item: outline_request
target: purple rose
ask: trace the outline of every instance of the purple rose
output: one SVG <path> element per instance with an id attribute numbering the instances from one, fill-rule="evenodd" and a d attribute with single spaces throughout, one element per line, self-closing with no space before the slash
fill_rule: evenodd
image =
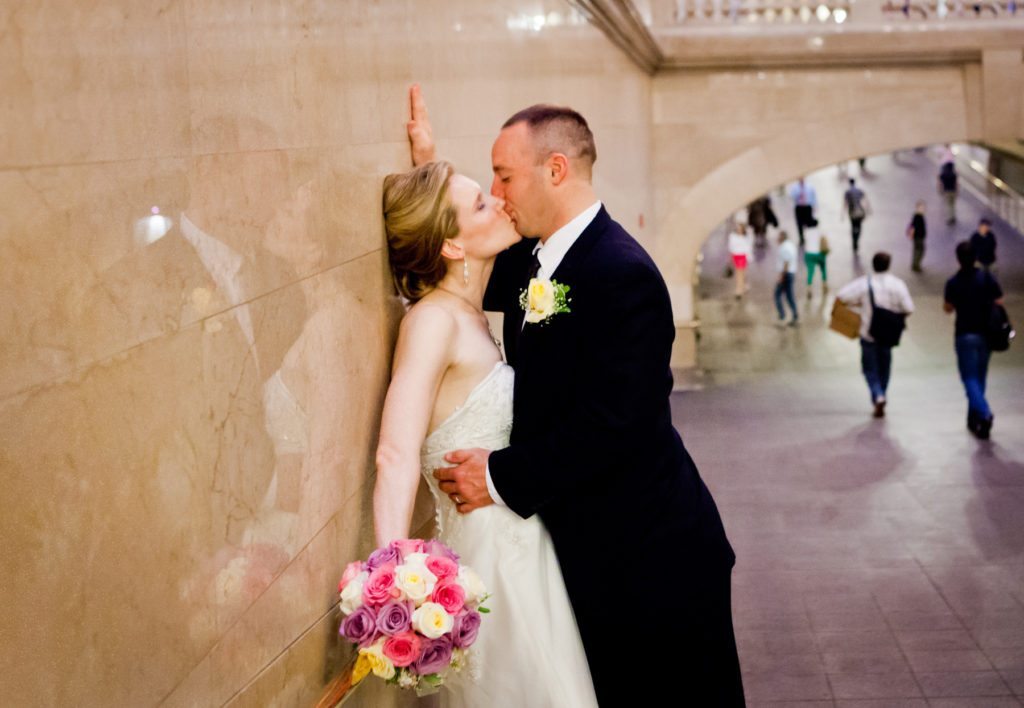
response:
<path id="1" fill-rule="evenodd" d="M 350 641 L 357 643 L 361 647 L 366 647 L 372 644 L 378 635 L 377 626 L 377 618 L 373 610 L 365 605 L 357 609 L 345 618 L 341 625 L 339 633 Z"/>
<path id="2" fill-rule="evenodd" d="M 380 609 L 376 622 L 377 630 L 388 636 L 393 636 L 411 630 L 411 617 L 413 610 L 413 604 L 394 600 L 387 603 Z"/>
<path id="3" fill-rule="evenodd" d="M 430 540 L 425 542 L 424 547 L 424 552 L 430 555 L 445 557 L 456 563 L 459 563 L 459 556 L 447 546 L 439 541 L 435 540 Z"/>
<path id="4" fill-rule="evenodd" d="M 398 550 L 394 547 L 390 545 L 385 547 L 378 549 L 371 553 L 367 561 L 367 569 L 371 572 L 382 566 L 390 564 L 397 565 L 401 563 L 401 556 Z"/>
<path id="5" fill-rule="evenodd" d="M 465 610 L 455 617 L 451 634 L 454 646 L 463 649 L 467 648 L 476 641 L 481 621 L 481 616 L 479 612 L 472 610 Z"/>
<path id="6" fill-rule="evenodd" d="M 413 671 L 419 675 L 425 675 L 437 673 L 445 670 L 450 665 L 453 648 L 451 640 L 447 634 L 437 639 L 423 639 L 421 655 L 412 665 Z"/>

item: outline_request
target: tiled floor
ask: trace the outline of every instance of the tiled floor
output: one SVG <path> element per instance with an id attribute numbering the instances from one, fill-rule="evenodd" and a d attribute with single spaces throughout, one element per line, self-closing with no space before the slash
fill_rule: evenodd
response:
<path id="1" fill-rule="evenodd" d="M 676 423 L 716 497 L 738 556 L 734 579 L 734 612 L 749 704 L 811 706 L 1024 706 L 1024 340 L 993 359 L 989 388 L 996 421 L 991 442 L 977 442 L 964 427 L 966 407 L 952 352 L 952 323 L 941 311 L 941 283 L 952 270 L 950 253 L 958 233 L 937 222 L 924 276 L 910 279 L 906 262 L 898 262 L 894 272 L 907 278 L 918 306 L 905 342 L 896 352 L 888 416 L 872 420 L 856 344 L 825 329 L 821 296 L 816 293 L 800 330 L 776 329 L 769 297 L 773 254 L 753 266 L 754 288 L 746 301 L 735 303 L 717 265 L 703 287 L 701 361 L 705 368 L 703 389 L 675 394 Z M 910 153 L 897 165 L 888 155 L 870 159 L 874 177 L 867 187 L 877 209 L 863 248 L 867 254 L 891 240 L 893 253 L 909 249 L 902 234 L 906 202 L 931 189 L 932 168 L 924 156 Z M 998 224 L 1002 262 L 1001 276 L 1015 321 L 1024 322 L 1024 239 Z M 835 285 L 855 272 L 844 240 L 830 261 Z M 814 177 L 825 208 L 839 200 L 834 168 Z M 960 210 L 973 227 L 981 205 L 966 196 Z M 710 241 L 705 264 L 726 259 Z"/>

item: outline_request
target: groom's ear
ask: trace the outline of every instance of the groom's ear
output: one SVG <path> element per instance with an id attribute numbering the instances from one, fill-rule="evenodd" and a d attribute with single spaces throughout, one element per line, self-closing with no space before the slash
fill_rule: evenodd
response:
<path id="1" fill-rule="evenodd" d="M 567 156 L 561 153 L 554 152 L 550 155 L 546 161 L 545 168 L 552 184 L 559 185 L 568 177 L 570 164 Z"/>
<path id="2" fill-rule="evenodd" d="M 465 251 L 462 246 L 451 239 L 445 239 L 443 243 L 441 253 L 444 258 L 451 260 L 462 260 L 465 256 Z"/>

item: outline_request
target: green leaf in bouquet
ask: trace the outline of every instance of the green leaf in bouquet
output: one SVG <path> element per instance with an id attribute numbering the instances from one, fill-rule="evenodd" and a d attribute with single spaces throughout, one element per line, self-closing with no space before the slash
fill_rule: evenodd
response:
<path id="1" fill-rule="evenodd" d="M 481 606 L 477 608 L 479 612 L 483 614 L 487 614 L 491 612 L 492 611 L 488 608 Z"/>
<path id="2" fill-rule="evenodd" d="M 443 683 L 443 677 L 439 674 L 428 674 L 420 677 L 420 680 L 415 687 L 416 695 L 422 697 L 431 695 L 439 691 Z"/>

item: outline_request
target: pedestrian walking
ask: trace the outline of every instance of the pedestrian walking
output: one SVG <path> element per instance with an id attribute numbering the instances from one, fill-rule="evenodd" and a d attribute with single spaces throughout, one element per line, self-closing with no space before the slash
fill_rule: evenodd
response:
<path id="1" fill-rule="evenodd" d="M 956 223 L 956 203 L 958 195 L 958 177 L 954 162 L 944 162 L 941 167 L 938 179 L 939 189 L 947 205 L 947 226 Z"/>
<path id="2" fill-rule="evenodd" d="M 869 212 L 870 207 L 865 193 L 857 187 L 855 178 L 849 178 L 849 186 L 844 195 L 845 215 L 849 217 L 851 225 L 851 232 L 852 248 L 854 253 L 858 253 L 862 224 Z"/>
<path id="3" fill-rule="evenodd" d="M 959 373 L 968 401 L 967 429 L 979 439 L 988 439 L 993 425 L 994 416 L 985 396 L 988 365 L 991 353 L 986 336 L 994 305 L 1003 305 L 1003 293 L 992 272 L 976 268 L 974 251 L 969 241 L 963 241 L 956 246 L 956 255 L 960 271 L 946 282 L 943 309 L 948 313 L 955 311 L 955 347 Z"/>
<path id="4" fill-rule="evenodd" d="M 941 166 L 949 163 L 951 164 L 955 162 L 955 155 L 950 144 L 946 143 L 938 149 L 938 159 Z"/>
<path id="5" fill-rule="evenodd" d="M 827 258 L 830 248 L 827 237 L 817 228 L 819 223 L 815 220 L 806 226 L 804 246 L 804 260 L 807 273 L 807 298 L 812 299 L 812 285 L 816 268 L 821 269 L 822 291 L 823 296 L 828 293 L 827 276 Z"/>
<path id="6" fill-rule="evenodd" d="M 748 225 L 753 231 L 756 247 L 765 247 L 768 226 L 778 228 L 778 220 L 771 206 L 770 196 L 766 195 L 751 202 L 747 207 Z"/>
<path id="7" fill-rule="evenodd" d="M 794 205 L 794 214 L 799 236 L 799 244 L 802 248 L 805 244 L 804 229 L 815 219 L 814 215 L 817 205 L 816 191 L 813 186 L 807 184 L 802 176 L 789 192 Z"/>
<path id="8" fill-rule="evenodd" d="M 785 311 L 783 305 L 784 296 L 792 313 L 792 317 L 789 323 L 790 326 L 797 326 L 799 319 L 794 293 L 794 282 L 797 270 L 797 249 L 794 243 L 788 238 L 788 234 L 784 231 L 780 231 L 778 237 L 777 265 L 779 276 L 774 292 L 774 297 L 780 323 L 785 323 Z"/>
<path id="9" fill-rule="evenodd" d="M 991 229 L 991 220 L 983 217 L 979 222 L 977 229 L 970 238 L 970 244 L 977 264 L 986 270 L 993 271 L 996 261 L 996 238 L 994 233 Z"/>
<path id="10" fill-rule="evenodd" d="M 919 273 L 922 272 L 921 264 L 925 251 L 925 241 L 927 230 L 925 215 L 926 208 L 926 204 L 923 200 L 919 200 L 916 205 L 915 212 L 907 229 L 907 235 L 912 241 L 913 245 L 912 266 L 912 270 Z"/>
<path id="11" fill-rule="evenodd" d="M 886 252 L 876 252 L 872 258 L 873 275 L 865 275 L 853 280 L 838 291 L 836 297 L 845 304 L 858 311 L 861 316 L 860 340 L 862 373 L 867 383 L 873 407 L 873 416 L 877 418 L 884 417 L 889 382 L 891 377 L 893 344 L 883 340 L 877 329 L 872 334 L 872 322 L 876 309 L 883 309 L 907 316 L 914 311 L 914 305 L 905 282 L 888 272 L 891 262 L 891 255 Z"/>
<path id="12" fill-rule="evenodd" d="M 734 227 L 728 238 L 728 249 L 731 257 L 735 275 L 735 298 L 740 299 L 750 289 L 746 282 L 746 271 L 749 263 L 753 257 L 753 240 L 749 232 L 745 221 L 737 219 L 734 223 Z"/>

